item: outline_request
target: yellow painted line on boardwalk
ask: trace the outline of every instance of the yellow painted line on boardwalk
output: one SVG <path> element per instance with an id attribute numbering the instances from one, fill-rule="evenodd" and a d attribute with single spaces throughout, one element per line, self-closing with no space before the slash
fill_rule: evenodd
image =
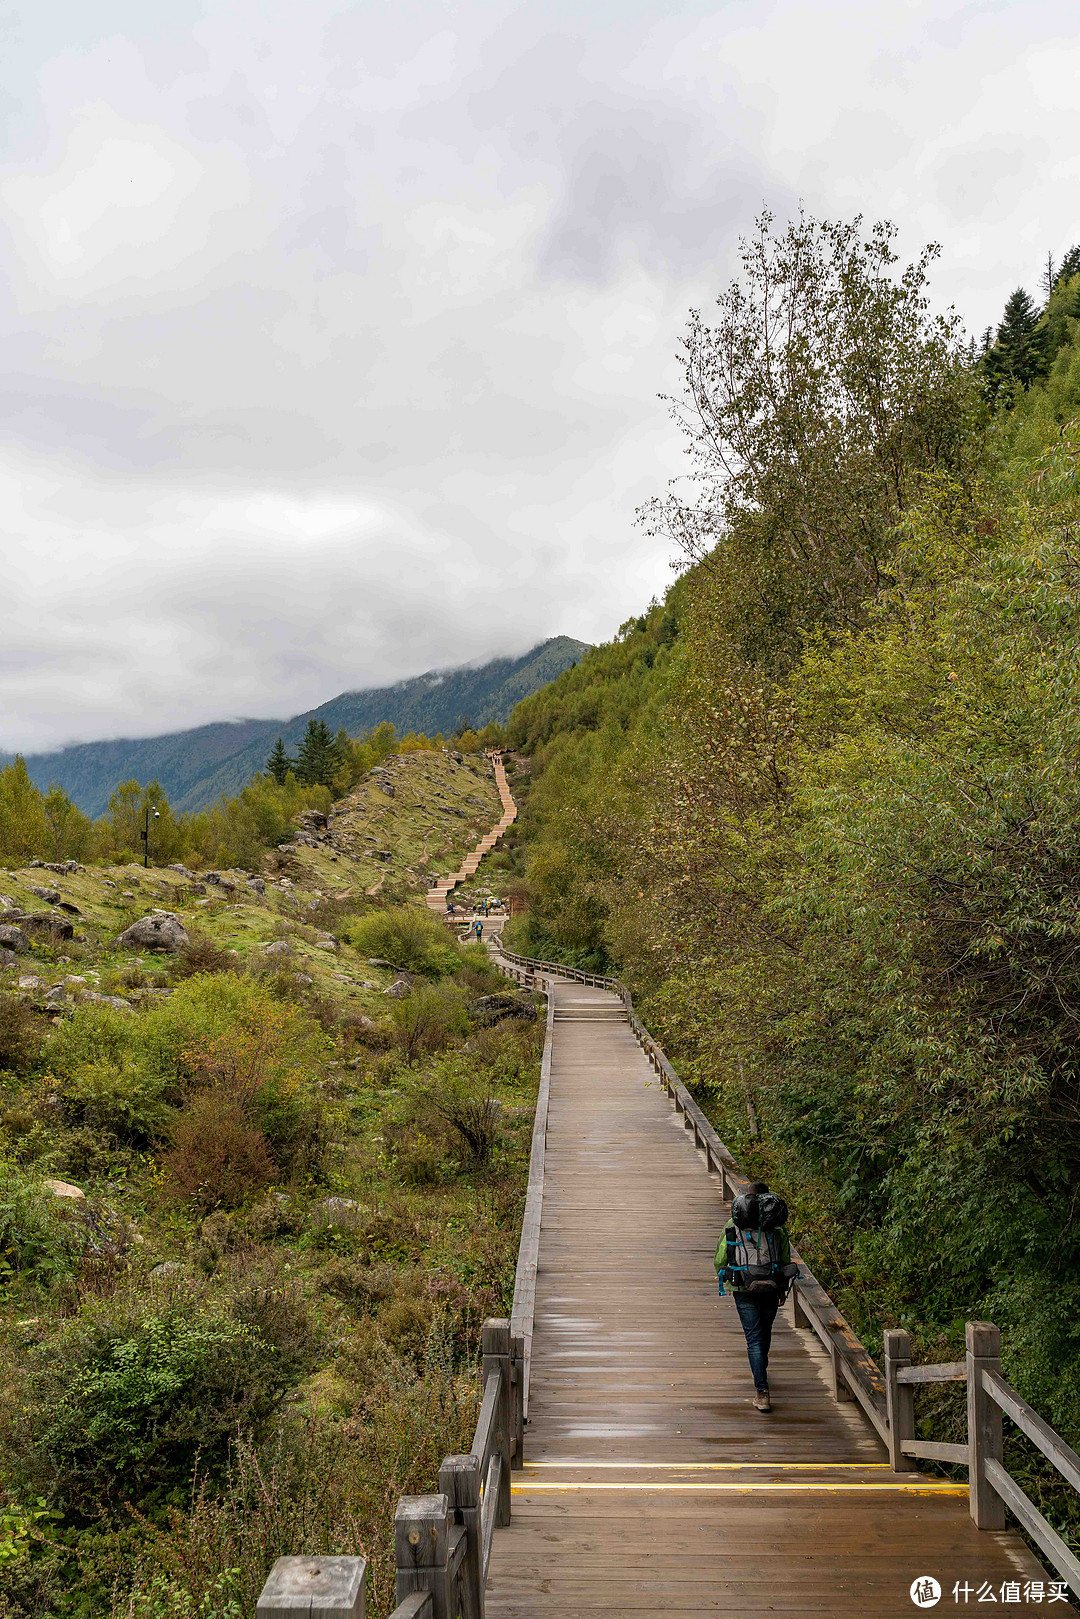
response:
<path id="1" fill-rule="evenodd" d="M 824 1471 L 845 1469 L 863 1471 L 879 1470 L 890 1471 L 889 1463 L 849 1462 L 801 1462 L 795 1463 L 758 1461 L 750 1462 L 673 1462 L 607 1461 L 546 1461 L 528 1462 L 524 1464 L 524 1472 L 537 1468 L 553 1468 L 567 1471 L 575 1469 L 601 1470 L 629 1470 L 633 1469 L 690 1471 L 695 1470 L 712 1470 L 737 1471 L 750 1469 Z"/>
<path id="2" fill-rule="evenodd" d="M 709 1492 L 741 1493 L 762 1492 L 790 1493 L 794 1492 L 859 1493 L 897 1491 L 902 1493 L 968 1495 L 968 1484 L 929 1481 L 913 1484 L 900 1482 L 842 1483 L 809 1482 L 759 1483 L 748 1481 L 739 1483 L 690 1482 L 682 1483 L 644 1482 L 538 1482 L 514 1484 L 510 1487 L 514 1493 L 527 1494 L 542 1491 L 570 1491 Z"/>

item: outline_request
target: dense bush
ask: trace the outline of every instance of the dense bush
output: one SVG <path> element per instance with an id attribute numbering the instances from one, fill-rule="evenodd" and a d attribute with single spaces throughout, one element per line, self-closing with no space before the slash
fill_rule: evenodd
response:
<path id="1" fill-rule="evenodd" d="M 81 1247 L 78 1233 L 70 1218 L 70 1211 L 60 1206 L 56 1197 L 36 1180 L 12 1166 L 0 1164 L 0 1282 L 15 1272 L 45 1285 L 71 1272 Z"/>
<path id="2" fill-rule="evenodd" d="M 24 1001 L 17 996 L 6 992 L 0 992 L 0 1070 L 23 1072 L 32 1067 L 40 1053 L 43 1036 L 38 1020 Z"/>
<path id="3" fill-rule="evenodd" d="M 413 1063 L 422 1056 L 442 1050 L 467 1033 L 469 1026 L 464 997 L 460 991 L 451 986 L 421 985 L 393 1003 L 392 1019 L 398 1046 L 407 1062 Z"/>
<path id="4" fill-rule="evenodd" d="M 344 933 L 348 941 L 364 956 L 386 960 L 401 970 L 433 980 L 453 974 L 461 966 L 461 958 L 454 942 L 448 937 L 445 925 L 425 908 L 415 905 L 403 905 L 390 910 L 374 912 L 349 924 Z"/>
<path id="5" fill-rule="evenodd" d="M 197 1207 L 234 1206 L 275 1179 L 275 1167 L 264 1132 L 248 1117 L 242 1102 L 222 1089 L 202 1091 L 176 1120 L 171 1132 L 172 1146 L 164 1156 L 163 1166 L 169 1191 Z"/>
<path id="6" fill-rule="evenodd" d="M 281 1002 L 264 982 L 231 974 L 202 974 L 183 981 L 170 998 L 133 1018 L 113 1008 L 90 1003 L 78 1006 L 53 1035 L 46 1050 L 69 1117 L 109 1132 L 116 1140 L 136 1146 L 177 1137 L 171 1163 L 174 1186 L 208 1185 L 216 1151 L 232 1153 L 239 1179 L 229 1178 L 230 1198 L 242 1182 L 250 1191 L 268 1178 L 257 1167 L 268 1152 L 271 1170 L 285 1174 L 298 1165 L 313 1167 L 322 1151 L 322 1111 L 313 1087 L 331 1051 L 330 1041 L 300 1006 Z M 212 1121 L 216 1111 L 222 1113 L 222 1141 L 215 1150 Z"/>
<path id="7" fill-rule="evenodd" d="M 273 1289 L 250 1288 L 227 1300 L 196 1290 L 192 1282 L 182 1295 L 129 1288 L 93 1305 L 62 1327 L 26 1378 L 26 1414 L 13 1422 L 12 1454 L 27 1482 L 55 1497 L 68 1512 L 90 1519 L 118 1511 L 125 1502 L 143 1503 L 190 1484 L 196 1470 L 215 1470 L 224 1462 L 230 1441 L 243 1431 L 257 1433 L 309 1361 L 312 1340 L 292 1301 Z"/>

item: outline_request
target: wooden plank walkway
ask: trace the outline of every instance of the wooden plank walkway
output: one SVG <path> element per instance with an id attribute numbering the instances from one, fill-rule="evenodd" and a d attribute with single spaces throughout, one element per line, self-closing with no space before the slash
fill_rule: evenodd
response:
<path id="1" fill-rule="evenodd" d="M 637 1045 L 614 995 L 564 981 L 556 984 L 545 1179 L 524 1469 L 513 1475 L 513 1522 L 495 1535 L 486 1603 L 487 1619 L 594 1619 L 598 1615 L 670 1616 L 841 1615 L 848 1619 L 887 1619 L 917 1611 L 908 1590 L 916 1575 L 933 1575 L 944 1589 L 939 1609 L 957 1611 L 952 1585 L 989 1583 L 999 1604 L 1003 1582 L 1048 1578 L 1016 1533 L 977 1532 L 969 1517 L 966 1487 L 888 1471 L 883 1449 L 856 1406 L 833 1401 L 824 1354 L 811 1333 L 794 1329 L 788 1307 L 777 1321 L 769 1373 L 775 1410 L 758 1414 L 734 1303 L 717 1296 L 711 1253 L 727 1215 L 717 1189 Z"/>

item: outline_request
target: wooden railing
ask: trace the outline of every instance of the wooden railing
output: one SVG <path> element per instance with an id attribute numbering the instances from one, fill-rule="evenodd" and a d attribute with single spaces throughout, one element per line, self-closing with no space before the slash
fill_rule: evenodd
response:
<path id="1" fill-rule="evenodd" d="M 485 1588 L 495 1527 L 509 1524 L 511 1516 L 510 1470 L 522 1467 L 527 1412 L 537 1264 L 542 1209 L 554 1001 L 549 997 L 541 1072 L 530 1155 L 529 1173 L 510 1319 L 488 1319 L 482 1328 L 482 1392 L 480 1412 L 469 1454 L 445 1457 L 439 1469 L 437 1493 L 399 1499 L 394 1522 L 397 1605 L 390 1619 L 483 1619 Z M 362 1557 L 282 1557 L 275 1562 L 256 1607 L 257 1619 L 365 1619 L 366 1560 Z"/>
<path id="2" fill-rule="evenodd" d="M 1080 1491 L 1080 1458 L 1006 1381 L 1001 1372 L 1000 1331 L 990 1323 L 968 1322 L 966 1360 L 942 1365 L 912 1366 L 907 1332 L 886 1331 L 884 1374 L 795 1249 L 791 1251 L 801 1271 L 793 1285 L 795 1326 L 813 1330 L 829 1356 L 834 1398 L 857 1401 L 886 1447 L 894 1471 L 911 1471 L 919 1459 L 968 1466 L 970 1513 L 978 1529 L 1002 1529 L 1007 1507 L 1075 1593 L 1080 1595 L 1080 1562 L 1003 1465 L 1003 1415 L 1016 1424 L 1073 1489 Z M 544 1050 L 511 1319 L 485 1321 L 482 1337 L 482 1402 L 470 1454 L 443 1458 L 435 1494 L 400 1499 L 395 1516 L 396 1606 L 390 1619 L 483 1619 L 485 1587 L 495 1527 L 511 1522 L 510 1471 L 522 1465 L 528 1404 L 536 1276 L 543 1194 L 554 999 L 549 993 Z M 720 1184 L 723 1201 L 751 1184 L 635 1012 L 629 990 L 617 979 L 506 952 L 497 939 L 499 967 L 524 987 L 543 989 L 555 977 L 605 989 L 621 998 L 632 1031 Z M 274 1564 L 256 1608 L 258 1619 L 365 1619 L 365 1558 L 361 1557 L 282 1557 Z M 919 1385 L 961 1380 L 967 1384 L 967 1441 L 960 1445 L 915 1439 L 914 1392 Z"/>
<path id="3" fill-rule="evenodd" d="M 966 1360 L 938 1365 L 912 1366 L 908 1333 L 898 1329 L 884 1333 L 884 1374 L 794 1247 L 791 1255 L 801 1270 L 792 1287 L 795 1326 L 812 1328 L 829 1355 L 835 1399 L 856 1400 L 887 1448 L 894 1471 L 913 1470 L 919 1459 L 969 1467 L 969 1509 L 977 1528 L 1001 1530 L 1007 1507 L 1076 1595 L 1080 1595 L 1080 1561 L 1003 1465 L 1003 1413 L 1030 1439 L 1070 1486 L 1080 1493 L 1080 1458 L 1001 1375 L 1000 1330 L 989 1322 L 966 1323 Z M 621 998 L 633 1033 L 704 1155 L 708 1171 L 719 1173 L 721 1197 L 747 1190 L 750 1183 L 738 1170 L 733 1157 L 677 1075 L 669 1059 L 635 1013 L 630 992 L 619 979 L 514 954 L 502 948 L 499 942 L 502 969 L 525 987 L 536 987 L 556 977 L 604 989 Z M 919 1385 L 961 1380 L 967 1384 L 967 1441 L 960 1444 L 915 1439 L 914 1392 Z"/>

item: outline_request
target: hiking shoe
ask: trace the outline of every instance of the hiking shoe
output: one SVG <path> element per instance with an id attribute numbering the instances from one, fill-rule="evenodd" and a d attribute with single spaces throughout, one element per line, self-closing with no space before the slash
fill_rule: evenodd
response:
<path id="1" fill-rule="evenodd" d="M 771 1402 L 769 1390 L 756 1390 L 754 1397 L 754 1405 L 755 1409 L 761 1412 L 771 1412 Z"/>

